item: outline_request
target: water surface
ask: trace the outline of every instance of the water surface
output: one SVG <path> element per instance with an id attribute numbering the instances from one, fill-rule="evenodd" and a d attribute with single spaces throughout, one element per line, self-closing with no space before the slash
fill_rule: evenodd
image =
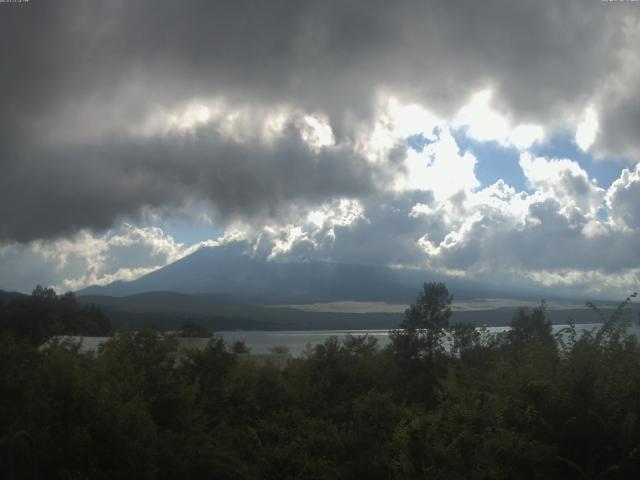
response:
<path id="1" fill-rule="evenodd" d="M 333 336 L 343 339 L 348 335 L 357 336 L 368 336 L 377 339 L 379 347 L 383 347 L 389 343 L 389 330 L 379 329 L 375 330 L 329 330 L 307 331 L 226 331 L 216 332 L 216 335 L 221 336 L 228 344 L 239 340 L 244 341 L 253 354 L 264 354 L 269 353 L 271 348 L 277 346 L 287 347 L 292 356 L 298 356 L 302 354 L 307 346 L 320 344 L 329 338 Z M 588 324 L 577 324 L 576 329 L 578 333 L 600 327 L 600 323 L 592 323 Z M 506 331 L 510 328 L 502 325 L 501 327 L 485 327 L 489 333 L 494 334 Z M 569 325 L 553 325 L 553 332 L 555 333 Z"/>

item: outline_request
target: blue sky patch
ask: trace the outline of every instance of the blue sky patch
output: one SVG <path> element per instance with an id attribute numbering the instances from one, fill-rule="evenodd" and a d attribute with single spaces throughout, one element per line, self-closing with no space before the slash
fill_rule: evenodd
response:
<path id="1" fill-rule="evenodd" d="M 409 136 L 406 140 L 408 145 L 408 146 L 415 151 L 420 153 L 424 150 L 425 146 L 432 142 L 432 141 L 425 137 L 420 133 Z"/>
<path id="2" fill-rule="evenodd" d="M 526 179 L 519 164 L 519 159 L 520 153 L 516 148 L 510 147 L 505 147 L 494 141 L 486 142 L 480 142 L 473 139 L 466 135 L 466 128 L 458 129 L 451 131 L 462 153 L 469 151 L 477 158 L 477 163 L 475 169 L 476 176 L 481 183 L 481 188 L 486 187 L 501 179 L 518 191 L 526 190 Z"/>
<path id="3" fill-rule="evenodd" d="M 577 161 L 582 168 L 586 170 L 590 177 L 595 179 L 600 187 L 607 189 L 619 177 L 622 170 L 625 166 L 622 162 L 605 159 L 600 159 L 596 160 L 589 152 L 584 152 L 576 145 L 573 134 L 563 134 L 553 136 L 541 144 L 535 144 L 530 150 L 534 155 L 550 158 L 564 158 Z"/>

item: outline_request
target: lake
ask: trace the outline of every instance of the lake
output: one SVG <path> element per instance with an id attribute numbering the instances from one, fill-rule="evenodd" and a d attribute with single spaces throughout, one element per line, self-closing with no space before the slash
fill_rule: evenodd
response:
<path id="1" fill-rule="evenodd" d="M 292 356 L 298 356 L 302 354 L 307 345 L 318 345 L 333 336 L 343 339 L 348 335 L 357 336 L 366 335 L 377 339 L 380 347 L 387 345 L 389 341 L 388 330 L 322 330 L 318 331 L 224 331 L 216 332 L 216 336 L 220 336 L 229 344 L 239 340 L 244 341 L 253 354 L 265 354 L 270 353 L 270 348 L 277 346 L 287 347 Z M 589 331 L 602 325 L 598 323 L 576 324 L 576 329 L 579 333 L 583 331 Z M 506 331 L 510 328 L 503 325 L 503 327 L 487 327 L 487 331 L 494 334 Z M 567 325 L 553 325 L 553 333 L 569 326 Z"/>

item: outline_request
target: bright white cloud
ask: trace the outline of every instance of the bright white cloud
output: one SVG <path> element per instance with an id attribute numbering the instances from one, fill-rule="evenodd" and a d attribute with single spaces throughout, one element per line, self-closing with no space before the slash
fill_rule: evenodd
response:
<path id="1" fill-rule="evenodd" d="M 335 145 L 335 138 L 330 124 L 326 115 L 295 110 L 283 104 L 271 105 L 253 105 L 233 104 L 221 98 L 193 99 L 185 104 L 174 106 L 159 106 L 140 123 L 134 122 L 128 126 L 129 133 L 135 136 L 145 137 L 201 134 L 209 129 L 226 139 L 238 143 L 261 143 L 267 145 L 271 144 L 285 133 L 286 126 L 292 126 L 297 130 L 302 140 L 315 152 L 322 148 Z"/>
<path id="2" fill-rule="evenodd" d="M 504 280 L 530 286 L 569 287 L 578 286 L 584 290 L 623 293 L 638 276 L 639 258 L 626 259 L 623 252 L 636 246 L 630 232 L 640 227 L 640 166 L 624 172 L 608 191 L 602 190 L 579 163 L 570 159 L 544 158 L 523 151 L 519 160 L 529 191 L 518 191 L 501 179 L 483 189 L 474 171 L 479 161 L 471 152 L 460 149 L 450 128 L 468 126 L 467 134 L 479 141 L 492 141 L 523 148 L 542 138 L 543 131 L 532 125 L 511 126 L 505 117 L 491 109 L 490 94 L 482 92 L 457 114 L 456 121 L 438 118 L 416 103 L 405 104 L 391 97 L 382 102 L 374 123 L 340 146 L 365 155 L 372 166 L 392 179 L 370 198 L 340 198 L 314 205 L 299 206 L 287 216 L 253 223 L 230 222 L 223 237 L 189 246 L 176 242 L 171 234 L 159 228 L 123 225 L 99 235 L 83 230 L 70 239 L 0 247 L 0 280 L 4 286 L 24 290 L 34 287 L 26 279 L 39 278 L 63 291 L 118 280 L 131 280 L 189 254 L 202 245 L 215 246 L 234 241 L 247 241 L 255 253 L 271 260 L 284 261 L 314 257 L 334 261 L 416 266 L 463 278 Z M 282 108 L 260 111 L 207 102 L 191 104 L 170 114 L 158 114 L 140 135 L 191 135 L 212 128 L 239 143 L 251 139 L 267 144 L 288 128 L 294 128 L 311 151 L 337 148 L 332 126 L 325 116 Z M 427 141 L 422 151 L 406 148 L 406 138 L 421 134 Z M 594 259 L 594 251 L 616 244 L 611 253 Z M 20 261 L 23 278 L 11 279 Z M 585 148 L 587 135 L 583 132 L 578 144 Z"/>
<path id="3" fill-rule="evenodd" d="M 615 226 L 622 229 L 640 229 L 640 163 L 632 170 L 624 169 L 620 177 L 612 184 L 607 193 L 606 198 L 610 219 Z"/>
<path id="4" fill-rule="evenodd" d="M 582 120 L 581 120 L 576 129 L 575 138 L 576 143 L 582 151 L 588 151 L 595 141 L 599 126 L 597 114 L 592 105 L 585 110 Z"/>
<path id="5" fill-rule="evenodd" d="M 549 159 L 541 157 L 535 157 L 527 152 L 520 155 L 520 165 L 530 186 L 544 198 L 552 198 L 558 200 L 567 210 L 578 208 L 582 214 L 592 217 L 596 216 L 599 210 L 603 205 L 605 190 L 597 186 L 596 182 L 590 178 L 586 171 L 576 162 L 568 159 Z"/>
<path id="6" fill-rule="evenodd" d="M 492 105 L 493 91 L 489 88 L 473 94 L 468 103 L 459 110 L 453 120 L 452 125 L 457 128 L 467 127 L 467 134 L 476 140 L 482 142 L 495 141 L 504 146 L 512 145 L 521 150 L 528 148 L 534 143 L 540 141 L 544 138 L 544 130 L 541 125 L 531 124 L 522 124 L 512 125 L 507 116 L 495 110 Z"/>
<path id="7" fill-rule="evenodd" d="M 177 260 L 194 251 L 202 245 L 213 246 L 226 242 L 224 238 L 216 242 L 206 241 L 190 246 L 176 242 L 173 237 L 157 227 L 138 227 L 125 223 L 98 236 L 84 229 L 72 237 L 49 242 L 37 241 L 26 244 L 6 244 L 0 250 L 0 282 L 8 288 L 24 291 L 28 291 L 35 286 L 34 281 L 53 287 L 59 291 L 77 290 L 90 285 L 102 285 L 118 280 L 126 281 L 134 279 Z M 15 275 L 21 271 L 30 272 L 30 275 Z"/>
<path id="8" fill-rule="evenodd" d="M 444 200 L 451 197 L 457 193 L 471 190 L 478 187 L 480 183 L 476 177 L 474 171 L 477 160 L 470 152 L 461 153 L 455 140 L 448 129 L 443 129 L 437 135 L 435 140 L 427 145 L 421 153 L 414 150 L 409 150 L 405 159 L 406 175 L 398 178 L 396 189 L 401 190 L 428 190 L 433 192 L 437 200 Z"/>
<path id="9" fill-rule="evenodd" d="M 432 133 L 436 127 L 443 125 L 443 120 L 439 118 L 433 113 L 420 104 L 414 103 L 403 104 L 397 99 L 392 96 L 386 100 L 386 106 L 387 110 L 386 115 L 391 128 L 392 135 L 396 138 L 406 138 L 413 135 L 421 135 L 432 139 Z"/>
<path id="10" fill-rule="evenodd" d="M 363 215 L 364 210 L 360 202 L 356 200 L 343 198 L 330 203 L 324 204 L 308 212 L 305 219 L 299 220 L 298 224 L 269 225 L 256 232 L 260 245 L 255 251 L 261 250 L 266 252 L 268 260 L 298 260 L 322 249 L 330 249 L 336 238 L 336 229 L 349 227 L 359 220 L 368 221 Z"/>
<path id="11" fill-rule="evenodd" d="M 283 254 L 290 252 L 294 244 L 305 241 L 310 242 L 315 246 L 315 244 L 304 231 L 301 226 L 287 225 L 278 231 L 268 227 L 265 229 L 266 233 L 271 234 L 273 243 L 270 254 L 267 258 L 268 260 L 272 260 Z"/>
<path id="12" fill-rule="evenodd" d="M 383 163 L 387 161 L 390 153 L 399 146 L 404 146 L 408 137 L 415 135 L 420 135 L 425 138 L 431 140 L 435 139 L 434 130 L 443 127 L 447 124 L 419 103 L 403 103 L 392 95 L 386 93 L 379 95 L 376 114 L 372 125 L 361 126 L 357 131 L 356 140 L 354 147 L 356 151 L 364 156 L 372 163 Z"/>
<path id="13" fill-rule="evenodd" d="M 332 228 L 336 226 L 346 226 L 350 225 L 363 216 L 364 211 L 361 203 L 357 200 L 344 198 L 346 199 L 340 199 L 329 204 L 324 204 L 317 208 L 310 211 L 307 216 L 307 220 L 313 225 L 318 228 Z"/>
<path id="14" fill-rule="evenodd" d="M 312 150 L 317 151 L 324 147 L 332 146 L 335 145 L 335 138 L 330 124 L 326 117 L 315 115 L 304 115 L 297 123 L 302 139 L 310 146 Z"/>
<path id="15" fill-rule="evenodd" d="M 544 138 L 544 130 L 541 125 L 529 124 L 522 124 L 518 125 L 510 131 L 506 141 L 502 143 L 510 144 L 521 150 L 524 150 L 530 147 L 537 142 L 541 142 Z"/>

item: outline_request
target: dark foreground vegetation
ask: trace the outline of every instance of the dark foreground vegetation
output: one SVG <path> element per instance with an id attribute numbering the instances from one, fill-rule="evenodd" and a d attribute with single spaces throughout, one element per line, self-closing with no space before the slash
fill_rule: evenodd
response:
<path id="1" fill-rule="evenodd" d="M 23 305 L 12 303 L 0 307 L 0 415 L 2 478 L 88 479 L 291 479 L 636 478 L 640 470 L 640 346 L 625 329 L 625 301 L 599 330 L 580 335 L 573 325 L 554 337 L 543 307 L 517 310 L 508 333 L 495 337 L 466 325 L 448 326 L 451 298 L 443 284 L 426 284 L 415 305 L 411 306 L 388 348 L 380 349 L 371 337 L 333 338 L 278 367 L 235 354 L 221 339 L 213 337 L 205 351 L 178 354 L 176 338 L 150 330 L 118 332 L 95 356 L 84 355 L 70 344 L 37 349 L 44 337 L 56 333 L 104 333 L 110 329 L 99 312 L 74 306 L 73 298 L 64 299 L 41 290 Z"/>

